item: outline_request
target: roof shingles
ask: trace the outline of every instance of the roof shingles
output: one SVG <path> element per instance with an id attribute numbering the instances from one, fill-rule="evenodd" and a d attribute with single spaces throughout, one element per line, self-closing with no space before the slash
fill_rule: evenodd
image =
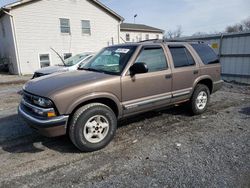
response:
<path id="1" fill-rule="evenodd" d="M 107 12 L 114 16 L 120 20 L 123 21 L 124 19 L 124 18 L 105 5 L 98 0 L 87 0 L 97 5 L 103 9 Z M 18 1 L 14 1 L 14 2 L 7 5 L 2 8 L 6 9 L 10 9 L 23 5 L 33 2 L 39 1 L 41 0 L 16 0 Z"/>
<path id="2" fill-rule="evenodd" d="M 121 30 L 124 31 L 138 31 L 153 32 L 164 33 L 164 30 L 149 26 L 141 24 L 124 23 L 123 23 L 121 25 Z"/>

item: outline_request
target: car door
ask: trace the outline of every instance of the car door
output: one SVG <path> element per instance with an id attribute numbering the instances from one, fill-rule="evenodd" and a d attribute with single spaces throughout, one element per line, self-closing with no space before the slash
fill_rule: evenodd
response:
<path id="1" fill-rule="evenodd" d="M 136 59 L 132 64 L 137 63 L 143 63 L 147 64 L 148 69 L 148 73 L 138 74 L 131 76 L 129 72 L 121 78 L 123 107 L 124 107 L 124 115 L 130 115 L 131 113 L 147 111 L 167 104 L 171 102 L 172 75 L 171 70 L 168 65 L 168 63 L 163 46 L 159 45 L 149 46 L 147 45 L 142 47 Z"/>
<path id="2" fill-rule="evenodd" d="M 171 64 L 172 62 L 172 73 L 173 85 L 172 90 L 173 98 L 172 102 L 175 102 L 189 99 L 191 94 L 194 81 L 198 78 L 200 74 L 199 69 L 199 64 L 197 63 L 192 55 L 192 53 L 187 45 L 181 45 L 177 44 L 179 45 L 168 45 L 169 50 L 172 57 Z"/>

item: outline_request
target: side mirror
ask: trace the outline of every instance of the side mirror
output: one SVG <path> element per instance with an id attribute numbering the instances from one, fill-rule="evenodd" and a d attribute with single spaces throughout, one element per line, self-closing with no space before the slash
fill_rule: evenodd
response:
<path id="1" fill-rule="evenodd" d="M 139 62 L 134 64 L 130 67 L 129 71 L 130 70 L 131 75 L 140 74 L 146 73 L 148 72 L 148 68 L 146 64 L 141 62 Z"/>

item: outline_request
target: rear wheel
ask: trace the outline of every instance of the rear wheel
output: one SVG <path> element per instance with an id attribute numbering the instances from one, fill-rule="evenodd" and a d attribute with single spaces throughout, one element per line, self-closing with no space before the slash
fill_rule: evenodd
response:
<path id="1" fill-rule="evenodd" d="M 202 84 L 198 84 L 195 89 L 193 95 L 192 95 L 190 103 L 191 111 L 194 115 L 198 115 L 204 113 L 206 111 L 208 103 L 210 99 L 210 92 L 207 86 Z"/>
<path id="2" fill-rule="evenodd" d="M 69 126 L 69 135 L 71 140 L 78 149 L 89 152 L 98 150 L 103 148 L 110 143 L 114 136 L 116 131 L 117 125 L 117 119 L 114 113 L 108 106 L 98 103 L 93 103 L 82 107 L 77 110 L 73 116 Z"/>

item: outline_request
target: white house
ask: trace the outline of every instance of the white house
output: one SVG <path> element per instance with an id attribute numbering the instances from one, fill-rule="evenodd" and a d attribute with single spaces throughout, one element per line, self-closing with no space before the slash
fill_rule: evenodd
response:
<path id="1" fill-rule="evenodd" d="M 9 59 L 11 72 L 15 74 L 31 74 L 41 67 L 48 65 L 53 65 L 61 63 L 59 57 L 50 49 L 53 48 L 58 51 L 61 55 L 68 56 L 84 52 L 95 52 L 108 45 L 120 43 L 120 24 L 123 20 L 122 17 L 104 5 L 97 0 L 23 0 L 7 5 L 0 10 L 0 56 L 5 57 Z"/>
<path id="2" fill-rule="evenodd" d="M 120 27 L 121 27 L 121 32 L 120 34 L 121 38 L 121 42 L 125 43 L 130 42 L 138 42 L 143 40 L 158 39 L 163 39 L 163 36 L 165 31 L 157 28 L 141 24 L 123 23 L 122 23 Z"/>

